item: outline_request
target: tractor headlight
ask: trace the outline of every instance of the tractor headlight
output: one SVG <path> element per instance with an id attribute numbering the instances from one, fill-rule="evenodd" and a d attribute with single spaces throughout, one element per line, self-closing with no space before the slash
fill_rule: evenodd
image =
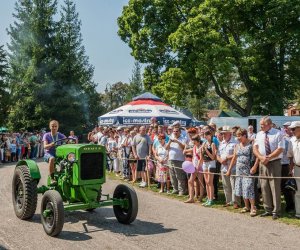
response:
<path id="1" fill-rule="evenodd" d="M 75 159 L 75 154 L 73 153 L 69 153 L 67 156 L 67 160 L 72 163 L 74 162 L 76 158 Z"/>

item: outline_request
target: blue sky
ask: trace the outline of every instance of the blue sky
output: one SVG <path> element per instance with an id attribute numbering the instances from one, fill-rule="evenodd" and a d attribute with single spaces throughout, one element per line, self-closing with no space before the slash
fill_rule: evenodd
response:
<path id="1" fill-rule="evenodd" d="M 86 54 L 89 58 L 91 64 L 95 67 L 94 76 L 94 80 L 98 85 L 97 89 L 99 92 L 104 90 L 107 82 L 111 84 L 119 81 L 128 82 L 131 76 L 134 63 L 134 59 L 130 54 L 130 48 L 118 37 L 117 32 L 118 28 L 117 21 L 117 17 L 121 16 L 122 7 L 128 3 L 128 0 L 74 0 L 82 23 L 81 31 L 83 38 L 83 44 L 86 50 Z M 12 13 L 14 12 L 15 0 L 0 0 L 0 45 L 7 44 L 9 40 L 6 30 L 13 21 Z M 57 2 L 62 3 L 64 0 L 60 0 Z"/>

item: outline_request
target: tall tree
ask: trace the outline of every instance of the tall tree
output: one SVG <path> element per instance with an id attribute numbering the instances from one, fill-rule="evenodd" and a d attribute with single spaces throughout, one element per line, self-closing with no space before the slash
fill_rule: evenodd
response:
<path id="1" fill-rule="evenodd" d="M 199 98 L 204 96 L 208 88 L 214 87 L 217 94 L 242 115 L 248 115 L 252 112 L 261 113 L 282 114 L 284 107 L 293 94 L 293 90 L 298 84 L 300 77 L 299 71 L 300 55 L 299 47 L 300 43 L 299 18 L 300 6 L 297 1 L 268 0 L 264 1 L 237 1 L 202 0 L 197 1 L 161 0 L 156 1 L 138 0 L 130 0 L 123 10 L 122 15 L 119 19 L 119 34 L 123 41 L 129 44 L 136 59 L 148 65 L 145 70 L 145 81 L 153 80 L 145 84 L 164 97 L 175 99 L 183 91 Z"/>
<path id="2" fill-rule="evenodd" d="M 8 46 L 9 50 L 9 63 L 10 67 L 9 78 L 9 85 L 12 99 L 12 103 L 9 118 L 9 124 L 12 129 L 17 129 L 24 128 L 32 129 L 44 127 L 48 123 L 49 117 L 49 107 L 43 97 L 49 83 L 53 82 L 53 77 L 52 73 L 55 68 L 54 52 L 53 43 L 55 32 L 55 24 L 53 17 L 56 12 L 56 0 L 20 0 L 16 2 L 14 17 L 16 19 L 10 27 L 8 31 L 11 40 Z"/>
<path id="3" fill-rule="evenodd" d="M 129 101 L 128 97 L 131 90 L 130 89 L 130 85 L 126 83 L 121 82 L 117 82 L 111 85 L 109 83 L 110 88 L 105 88 L 105 92 L 100 94 L 101 103 L 104 108 L 105 108 L 105 112 L 108 112 L 121 106 L 125 104 Z"/>
<path id="4" fill-rule="evenodd" d="M 74 2 L 70 0 L 65 0 L 62 8 L 60 21 L 58 23 L 58 28 L 55 42 L 57 54 L 58 66 L 55 72 L 56 86 L 54 89 L 59 89 L 59 93 L 61 97 L 61 105 L 63 106 L 63 110 L 58 113 L 53 113 L 63 124 L 65 128 L 70 128 L 75 129 L 80 132 L 85 128 L 83 126 L 92 125 L 101 111 L 100 103 L 100 99 L 95 89 L 96 85 L 92 79 L 94 72 L 93 66 L 89 63 L 89 59 L 86 55 L 84 46 L 82 45 L 81 24 Z"/>
<path id="5" fill-rule="evenodd" d="M 2 45 L 1 47 L 0 45 L 0 126 L 4 126 L 7 119 L 8 110 L 9 106 L 9 100 L 10 96 L 8 92 L 7 85 L 7 70 L 8 66 L 7 62 L 6 53 Z"/>
<path id="6" fill-rule="evenodd" d="M 100 99 L 95 89 L 96 85 L 92 80 L 94 68 L 89 64 L 83 45 L 80 30 L 81 24 L 74 2 L 66 0 L 62 6 L 61 17 L 59 21 L 54 21 L 54 17 L 57 11 L 57 0 L 19 0 L 16 4 L 15 22 L 10 27 L 8 32 L 11 38 L 9 46 L 10 77 L 10 87 L 12 95 L 12 108 L 9 116 L 10 126 L 14 129 L 26 128 L 33 129 L 45 127 L 50 119 L 56 119 L 60 121 L 62 130 L 66 131 L 72 129 L 79 133 L 88 126 L 93 124 L 98 114 Z"/>
<path id="7" fill-rule="evenodd" d="M 144 90 L 143 85 L 143 81 L 141 71 L 141 66 L 139 62 L 135 60 L 134 67 L 132 72 L 132 76 L 129 83 L 129 90 L 130 88 L 128 99 L 130 100 L 134 97 L 141 94 L 143 91 Z"/>

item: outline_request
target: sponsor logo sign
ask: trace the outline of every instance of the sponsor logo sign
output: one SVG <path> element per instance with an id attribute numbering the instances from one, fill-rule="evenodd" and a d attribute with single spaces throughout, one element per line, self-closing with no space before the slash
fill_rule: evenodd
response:
<path id="1" fill-rule="evenodd" d="M 179 114 L 179 112 L 175 111 L 176 110 L 164 109 L 159 109 L 160 112 L 166 114 Z"/>
<path id="2" fill-rule="evenodd" d="M 163 124 L 167 125 L 171 125 L 172 124 L 176 121 L 179 121 L 181 125 L 181 126 L 185 127 L 187 125 L 187 121 L 183 120 L 180 120 L 175 118 L 171 118 L 169 119 L 163 118 Z"/>
<path id="3" fill-rule="evenodd" d="M 150 113 L 153 111 L 149 109 L 140 108 L 138 109 L 131 109 L 127 111 L 130 113 Z"/>
<path id="4" fill-rule="evenodd" d="M 129 117 L 125 117 L 127 118 L 123 118 L 123 123 L 124 125 L 135 124 L 149 124 L 151 123 L 150 118 L 141 117 L 143 118 L 134 117 L 136 118 L 132 117 L 133 118 Z"/>
<path id="5" fill-rule="evenodd" d="M 101 118 L 100 123 L 101 124 L 114 124 L 115 119 L 113 118 Z"/>

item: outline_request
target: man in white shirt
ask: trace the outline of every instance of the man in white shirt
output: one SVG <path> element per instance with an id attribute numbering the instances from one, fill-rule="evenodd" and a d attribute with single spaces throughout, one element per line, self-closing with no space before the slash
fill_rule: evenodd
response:
<path id="1" fill-rule="evenodd" d="M 236 141 L 234 139 L 232 135 L 232 132 L 229 126 L 223 126 L 222 129 L 221 133 L 223 134 L 223 141 L 221 141 L 218 149 L 217 160 L 220 162 L 221 166 L 221 171 L 222 181 L 226 202 L 224 206 L 229 206 L 233 205 L 235 209 L 239 207 L 240 205 L 240 197 L 235 196 L 235 178 L 237 177 L 231 176 L 226 176 L 227 171 L 234 154 L 234 149 L 236 145 Z M 232 174 L 235 175 L 235 166 L 232 170 Z"/>
<path id="2" fill-rule="evenodd" d="M 187 133 L 181 126 L 181 125 L 180 121 L 176 121 L 172 124 L 172 128 L 175 129 L 179 129 L 180 131 L 180 135 L 186 138 L 186 139 L 188 138 L 188 134 Z"/>
<path id="3" fill-rule="evenodd" d="M 294 171 L 294 176 L 299 178 L 300 176 L 300 122 L 298 121 L 294 121 L 296 122 L 292 122 L 290 128 L 294 134 L 294 136 L 290 139 L 288 151 L 287 155 L 290 157 L 290 172 Z M 295 217 L 300 219 L 300 179 L 296 179 L 297 189 L 296 193 L 295 194 L 295 207 L 296 213 Z"/>
<path id="4" fill-rule="evenodd" d="M 284 147 L 283 156 L 281 160 L 282 170 L 282 177 L 289 177 L 290 169 L 289 171 L 290 160 L 288 156 L 287 155 L 288 150 L 289 142 L 293 134 L 289 127 L 292 123 L 288 122 L 284 124 L 283 123 L 283 128 L 282 133 L 283 131 Z M 285 188 L 287 180 L 288 179 L 282 179 L 281 182 L 281 189 L 284 196 L 284 198 L 286 205 L 285 209 L 287 213 L 293 212 L 295 208 L 294 199 L 294 191 Z"/>
<path id="5" fill-rule="evenodd" d="M 253 151 L 256 156 L 260 161 L 260 176 L 277 177 L 281 177 L 281 173 L 282 169 L 281 162 L 282 154 L 284 149 L 284 145 L 283 134 L 279 130 L 272 128 L 272 121 L 270 117 L 267 116 L 262 118 L 260 122 L 261 130 L 257 135 L 254 143 L 254 147 Z M 264 206 L 265 212 L 260 217 L 271 216 L 275 220 L 280 216 L 281 208 L 281 178 L 261 178 L 260 180 Z"/>
<path id="6" fill-rule="evenodd" d="M 187 142 L 187 138 L 182 135 L 180 130 L 177 126 L 173 128 L 173 133 L 170 137 L 170 139 L 166 146 L 166 150 L 170 151 L 169 152 L 169 165 L 171 165 L 170 169 L 170 173 L 171 181 L 173 188 L 173 194 L 177 194 L 180 196 L 186 195 L 188 193 L 187 190 L 187 178 L 185 173 L 182 169 L 182 163 L 184 162 L 185 158 L 183 152 L 184 149 Z"/>

